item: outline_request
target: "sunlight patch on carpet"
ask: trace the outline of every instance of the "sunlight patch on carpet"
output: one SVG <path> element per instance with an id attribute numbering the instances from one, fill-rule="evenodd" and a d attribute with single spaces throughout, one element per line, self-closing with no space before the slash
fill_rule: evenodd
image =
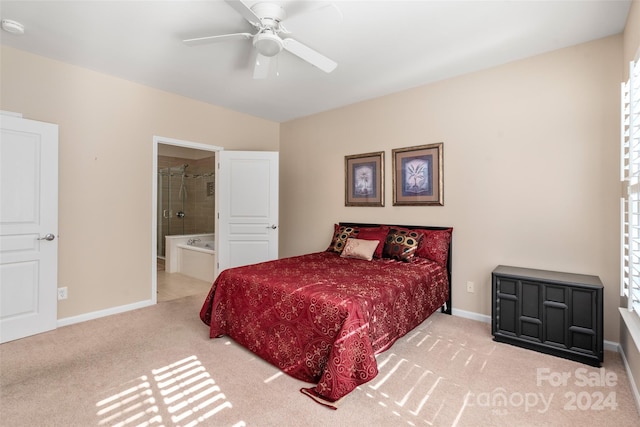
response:
<path id="1" fill-rule="evenodd" d="M 450 414 L 457 414 L 464 404 L 464 398 L 467 388 L 395 354 L 395 353 L 382 355 L 379 366 L 379 375 L 368 384 L 359 388 L 368 397 L 376 400 L 379 405 L 389 409 L 392 413 L 405 421 L 409 425 L 451 425 L 455 419 Z"/>
<path id="2" fill-rule="evenodd" d="M 122 389 L 99 401 L 96 405 L 98 409 L 99 425 L 120 426 L 143 426 L 166 425 L 168 421 L 173 425 L 192 427 L 215 421 L 215 415 L 222 411 L 234 407 L 196 356 L 190 356 L 163 367 L 151 370 L 150 375 L 143 375 L 122 385 Z M 239 420 L 234 426 L 240 427 L 246 424 Z"/>
<path id="3" fill-rule="evenodd" d="M 100 419 L 99 425 L 119 426 L 134 425 L 147 425 L 162 424 L 162 417 L 158 414 L 159 409 L 154 398 L 150 383 L 147 376 L 141 376 L 127 383 L 123 384 L 123 390 L 112 395 L 107 398 L 100 401 L 95 405 L 99 408 L 97 414 Z"/>
<path id="4" fill-rule="evenodd" d="M 464 341 L 460 342 L 433 332 L 428 322 L 406 335 L 407 339 L 397 344 L 395 348 L 397 352 L 384 352 L 376 356 L 379 372 L 376 378 L 356 389 L 397 417 L 399 421 L 411 426 L 427 425 L 432 426 L 456 425 L 466 406 L 466 401 L 469 391 L 468 386 L 455 379 L 466 372 L 470 374 L 484 371 L 489 356 L 494 350 L 493 344 L 482 348 L 475 348 Z M 447 368 L 442 372 L 429 369 L 430 366 L 443 366 Z"/>
<path id="5" fill-rule="evenodd" d="M 265 384 L 270 382 L 278 378 L 279 377 L 283 376 L 285 374 L 281 371 L 278 372 L 270 377 L 264 380 L 264 382 Z"/>

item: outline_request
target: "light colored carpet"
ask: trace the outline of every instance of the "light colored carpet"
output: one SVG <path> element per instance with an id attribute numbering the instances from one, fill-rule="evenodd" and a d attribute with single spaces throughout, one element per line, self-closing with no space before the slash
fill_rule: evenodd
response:
<path id="1" fill-rule="evenodd" d="M 379 375 L 347 396 L 336 411 L 321 406 L 299 392 L 307 384 L 287 376 L 226 338 L 208 339 L 208 329 L 197 317 L 204 298 L 203 294 L 161 303 L 155 306 L 61 328 L 54 331 L 0 345 L 0 426 L 381 426 L 593 426 L 598 425 L 639 426 L 639 417 L 619 354 L 606 352 L 604 368 L 597 368 L 492 341 L 488 324 L 436 313 L 379 357 Z"/>

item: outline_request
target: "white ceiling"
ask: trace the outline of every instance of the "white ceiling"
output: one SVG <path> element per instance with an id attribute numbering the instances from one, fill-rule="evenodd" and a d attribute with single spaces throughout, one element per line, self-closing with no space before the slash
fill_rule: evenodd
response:
<path id="1" fill-rule="evenodd" d="M 253 28 L 226 1 L 92 1 L 62 1 L 0 0 L 0 17 L 17 21 L 26 27 L 22 37 L 1 31 L 1 44 L 10 46 L 277 122 L 282 122 L 561 48 L 623 32 L 631 0 L 589 0 L 433 1 L 334 1 L 343 18 L 329 7 L 318 9 L 325 1 L 272 1 L 283 5 L 295 30 L 290 36 L 337 62 L 338 68 L 329 75 L 284 50 L 272 61 L 271 75 L 265 80 L 253 80 L 253 50 L 250 39 L 189 47 L 181 41 L 187 38 L 241 32 L 253 32 Z M 257 1 L 244 1 L 249 7 Z"/>

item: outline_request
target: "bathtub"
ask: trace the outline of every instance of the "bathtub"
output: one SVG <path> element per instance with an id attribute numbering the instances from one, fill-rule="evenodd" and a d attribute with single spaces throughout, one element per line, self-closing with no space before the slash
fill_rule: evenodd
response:
<path id="1" fill-rule="evenodd" d="M 166 236 L 166 250 L 165 271 L 172 273 L 180 273 L 184 275 L 209 282 L 213 282 L 215 271 L 216 255 L 214 234 L 193 234 L 195 235 Z M 197 241 L 192 244 L 186 243 L 193 239 Z"/>
<path id="2" fill-rule="evenodd" d="M 194 250 L 198 250 L 203 249 L 208 250 L 215 251 L 215 241 L 213 240 L 205 240 L 203 241 L 196 241 L 191 244 L 190 245 L 187 241 L 187 245 L 183 244 L 178 245 L 178 247 L 185 247 L 190 248 Z"/>

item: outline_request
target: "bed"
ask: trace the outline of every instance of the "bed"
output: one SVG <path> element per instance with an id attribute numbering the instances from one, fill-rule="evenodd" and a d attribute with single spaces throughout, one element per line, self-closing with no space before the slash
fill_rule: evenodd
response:
<path id="1" fill-rule="evenodd" d="M 220 273 L 210 290 L 201 309 L 200 318 L 208 326 L 210 338 L 227 336 L 268 362 L 297 379 L 317 385 L 300 390 L 318 402 L 335 409 L 340 399 L 360 385 L 372 380 L 378 373 L 375 355 L 391 347 L 393 343 L 438 310 L 451 314 L 451 246 L 452 227 L 440 227 L 345 223 L 335 224 L 330 246 L 325 251 L 228 269 Z"/>

